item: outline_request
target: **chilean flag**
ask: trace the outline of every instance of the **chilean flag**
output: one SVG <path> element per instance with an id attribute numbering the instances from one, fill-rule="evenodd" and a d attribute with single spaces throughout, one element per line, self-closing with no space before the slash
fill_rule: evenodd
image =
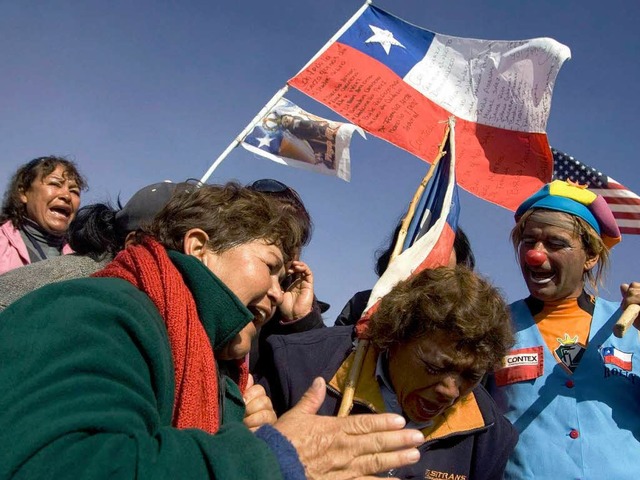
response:
<path id="1" fill-rule="evenodd" d="M 603 347 L 601 351 L 604 363 L 614 365 L 626 371 L 632 371 L 632 358 L 633 354 L 620 351 L 614 347 Z"/>
<path id="2" fill-rule="evenodd" d="M 427 182 L 418 202 L 400 255 L 390 262 L 386 270 L 374 286 L 363 316 L 358 322 L 356 329 L 359 337 L 365 334 L 368 321 L 382 298 L 399 282 L 425 269 L 447 265 L 453 248 L 460 210 L 455 171 L 455 121 L 450 119 L 442 145 L 444 154 L 433 168 L 432 176 Z"/>
<path id="3" fill-rule="evenodd" d="M 462 38 L 437 34 L 410 24 L 372 5 L 365 5 L 299 73 L 287 83 L 323 103 L 355 124 L 428 162 L 437 154 L 440 137 L 439 123 L 455 115 L 458 145 L 456 174 L 460 185 L 471 193 L 512 210 L 552 178 L 553 160 L 545 132 L 554 82 L 562 63 L 571 56 L 569 48 L 549 38 L 514 41 L 494 41 Z"/>

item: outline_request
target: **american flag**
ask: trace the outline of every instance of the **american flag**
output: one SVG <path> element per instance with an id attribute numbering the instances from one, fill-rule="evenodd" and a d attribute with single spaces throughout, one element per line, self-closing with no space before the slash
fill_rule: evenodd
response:
<path id="1" fill-rule="evenodd" d="M 553 179 L 568 180 L 584 185 L 586 184 L 590 190 L 597 194 L 602 195 L 610 207 L 622 233 L 627 234 L 640 234 L 640 197 L 621 184 L 594 168 L 580 162 L 571 156 L 552 148 L 552 152 L 554 160 L 554 168 Z"/>

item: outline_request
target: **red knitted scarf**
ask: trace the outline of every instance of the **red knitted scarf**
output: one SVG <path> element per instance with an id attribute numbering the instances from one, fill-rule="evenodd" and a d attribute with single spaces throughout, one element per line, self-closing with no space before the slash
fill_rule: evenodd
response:
<path id="1" fill-rule="evenodd" d="M 212 347 L 206 332 L 199 318 L 194 298 L 184 282 L 181 274 L 170 260 L 164 247 L 152 238 L 146 238 L 142 244 L 131 246 L 120 252 L 115 259 L 102 270 L 92 275 L 99 277 L 112 277 L 124 279 L 149 296 L 159 311 L 166 325 L 174 364 L 175 388 L 175 398 L 172 419 L 172 425 L 178 428 L 197 428 L 213 434 L 219 429 L 220 415 L 218 403 L 218 388 L 216 364 Z M 243 391 L 246 385 L 246 368 L 241 369 L 239 385 Z"/>

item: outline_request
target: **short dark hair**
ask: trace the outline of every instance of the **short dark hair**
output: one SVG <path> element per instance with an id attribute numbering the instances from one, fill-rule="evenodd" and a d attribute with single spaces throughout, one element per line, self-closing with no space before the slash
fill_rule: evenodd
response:
<path id="1" fill-rule="evenodd" d="M 434 269 L 426 269 L 412 277 L 397 284 L 382 300 L 377 311 L 373 314 L 368 327 L 367 334 L 372 344 L 380 350 L 388 350 L 392 345 L 403 344 L 441 330 L 457 342 L 457 349 L 486 364 L 487 371 L 497 367 L 514 342 L 509 312 L 505 301 L 499 291 L 487 281 L 464 266 L 454 268 L 442 267 Z"/>
<path id="2" fill-rule="evenodd" d="M 80 190 L 87 190 L 87 185 L 86 180 L 79 172 L 75 163 L 63 157 L 55 156 L 38 157 L 20 166 L 10 181 L 5 192 L 0 217 L 0 224 L 10 220 L 13 224 L 15 228 L 22 228 L 26 214 L 26 205 L 21 201 L 20 196 L 29 189 L 35 180 L 44 178 L 50 174 L 60 165 L 64 168 L 64 172 L 67 178 L 75 180 Z"/>
<path id="3" fill-rule="evenodd" d="M 124 239 L 119 236 L 115 226 L 115 217 L 116 211 L 108 204 L 97 203 L 81 207 L 70 224 L 67 234 L 70 247 L 78 254 L 87 255 L 96 260 L 104 259 L 106 255 L 113 256 L 124 247 Z"/>
<path id="4" fill-rule="evenodd" d="M 218 254 L 234 247 L 255 240 L 264 240 L 279 247 L 282 251 L 285 262 L 289 262 L 301 247 L 303 232 L 295 215 L 288 209 L 282 209 L 279 201 L 265 194 L 252 190 L 233 181 L 223 185 L 205 185 L 191 192 L 176 193 L 155 218 L 148 228 L 144 228 L 141 233 L 149 233 L 167 248 L 180 251 L 183 247 L 183 239 L 186 232 L 193 228 L 200 228 L 209 235 L 208 247 Z"/>
<path id="5" fill-rule="evenodd" d="M 456 254 L 457 264 L 465 266 L 474 271 L 476 263 L 475 256 L 471 248 L 471 245 L 469 240 L 462 228 L 458 227 L 455 235 L 453 248 Z"/>

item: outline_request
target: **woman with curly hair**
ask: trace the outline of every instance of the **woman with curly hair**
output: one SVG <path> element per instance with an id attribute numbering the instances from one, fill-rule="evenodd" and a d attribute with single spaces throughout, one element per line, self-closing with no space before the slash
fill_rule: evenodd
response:
<path id="1" fill-rule="evenodd" d="M 13 176 L 6 190 L 0 214 L 0 274 L 21 266 L 49 258 L 73 252 L 66 242 L 67 230 L 79 207 L 81 190 L 86 189 L 86 182 L 73 162 L 61 157 L 48 156 L 37 158 L 21 166 Z"/>
<path id="2" fill-rule="evenodd" d="M 480 382 L 485 373 L 499 367 L 502 358 L 514 342 L 507 306 L 497 289 L 465 267 L 426 269 L 398 284 L 382 299 L 378 309 L 372 316 L 365 334 L 371 345 L 366 354 L 356 389 L 352 413 L 394 412 L 405 416 L 408 427 L 421 429 L 424 437 L 420 462 L 388 473 L 399 478 L 454 478 L 491 479 L 500 478 L 518 437 L 514 428 L 499 412 L 497 407 Z M 308 379 L 320 374 L 327 382 L 327 396 L 320 410 L 324 415 L 335 415 L 339 409 L 348 372 L 354 360 L 354 331 L 352 326 L 339 326 L 287 336 L 273 336 L 269 341 L 273 368 L 264 370 L 272 373 L 260 381 L 270 394 L 277 412 L 286 410 L 298 400 L 308 385 Z"/>

